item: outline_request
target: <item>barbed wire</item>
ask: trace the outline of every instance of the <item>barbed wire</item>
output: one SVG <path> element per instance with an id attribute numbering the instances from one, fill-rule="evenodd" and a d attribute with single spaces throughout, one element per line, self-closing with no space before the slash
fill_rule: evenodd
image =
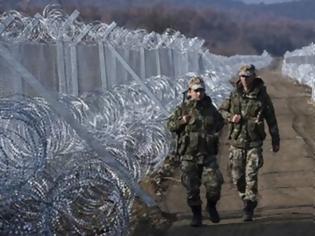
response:
<path id="1" fill-rule="evenodd" d="M 1 35 L 1 40 L 8 42 L 41 42 L 52 43 L 59 40 L 71 43 L 75 42 L 79 35 L 84 35 L 80 41 L 81 43 L 94 43 L 102 41 L 109 41 L 112 45 L 126 47 L 133 49 L 145 48 L 149 49 L 153 49 L 161 47 L 176 48 L 181 51 L 191 50 L 196 51 L 203 49 L 204 40 L 197 38 L 188 38 L 179 32 L 168 28 L 162 35 L 155 32 L 148 32 L 144 29 L 128 30 L 122 27 L 114 27 L 109 31 L 111 24 L 96 21 L 87 24 L 76 19 L 69 22 L 70 17 L 58 4 L 52 4 L 45 7 L 42 14 L 37 14 L 33 17 L 22 15 L 19 11 L 11 10 L 3 13 L 0 17 L 0 23 L 3 23 L 8 17 L 13 17 L 13 21 Z"/>

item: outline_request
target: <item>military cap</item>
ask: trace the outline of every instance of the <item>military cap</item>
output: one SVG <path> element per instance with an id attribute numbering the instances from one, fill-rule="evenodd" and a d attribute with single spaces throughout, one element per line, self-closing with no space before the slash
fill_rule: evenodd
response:
<path id="1" fill-rule="evenodd" d="M 189 88 L 193 90 L 201 89 L 205 89 L 205 84 L 202 78 L 198 76 L 194 76 L 194 78 L 193 76 L 189 82 Z"/>
<path id="2" fill-rule="evenodd" d="M 255 75 L 256 75 L 256 70 L 255 66 L 251 64 L 249 64 L 241 66 L 239 72 L 239 76 L 246 76 L 251 77 Z"/>

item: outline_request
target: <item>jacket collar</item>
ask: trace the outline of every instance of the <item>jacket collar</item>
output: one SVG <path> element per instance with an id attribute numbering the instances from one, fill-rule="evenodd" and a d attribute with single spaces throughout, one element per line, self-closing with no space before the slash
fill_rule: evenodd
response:
<path id="1" fill-rule="evenodd" d="M 208 106 L 212 104 L 212 102 L 211 98 L 207 95 L 205 95 L 205 96 L 201 101 L 189 100 L 187 101 L 187 105 L 191 107 Z"/>
<path id="2" fill-rule="evenodd" d="M 247 93 L 245 93 L 244 89 L 240 80 L 237 80 L 235 84 L 236 88 L 236 91 L 241 95 L 250 98 L 256 98 L 260 92 L 261 90 L 264 86 L 264 82 L 261 78 L 257 77 L 253 82 L 253 86 L 251 90 Z"/>

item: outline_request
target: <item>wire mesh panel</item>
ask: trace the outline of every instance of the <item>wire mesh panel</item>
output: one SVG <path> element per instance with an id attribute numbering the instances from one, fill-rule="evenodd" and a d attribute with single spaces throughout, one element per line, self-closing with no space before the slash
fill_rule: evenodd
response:
<path id="1" fill-rule="evenodd" d="M 145 65 L 145 77 L 148 78 L 154 76 L 156 76 L 158 73 L 156 55 L 156 50 L 154 49 L 150 49 L 152 50 L 146 50 L 144 51 Z"/>
<path id="2" fill-rule="evenodd" d="M 100 67 L 106 65 L 101 65 L 100 62 L 98 54 L 99 54 L 99 49 L 97 45 L 95 44 L 89 45 L 81 44 L 81 43 L 76 46 L 77 47 L 78 69 L 78 78 L 79 90 L 79 94 L 90 91 L 94 90 L 97 88 L 102 88 L 100 72 Z"/>

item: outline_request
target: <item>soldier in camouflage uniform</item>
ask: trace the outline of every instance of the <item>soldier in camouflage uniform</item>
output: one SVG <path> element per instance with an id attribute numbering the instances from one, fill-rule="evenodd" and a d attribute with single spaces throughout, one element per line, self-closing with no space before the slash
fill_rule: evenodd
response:
<path id="1" fill-rule="evenodd" d="M 216 208 L 216 203 L 220 198 L 221 186 L 223 182 L 223 177 L 218 167 L 216 159 L 218 144 L 218 136 L 217 132 L 224 126 L 224 120 L 213 104 L 209 96 L 205 95 L 205 88 L 204 81 L 198 77 L 193 77 L 189 83 L 188 95 L 189 99 L 183 102 L 174 112 L 169 119 L 167 125 L 171 132 L 175 132 L 178 136 L 178 154 L 180 157 L 182 176 L 182 183 L 187 192 L 187 204 L 192 208 L 193 216 L 191 226 L 198 226 L 202 225 L 202 221 L 200 191 L 201 181 L 206 188 L 207 210 L 211 221 L 215 223 L 219 222 L 220 218 Z"/>
<path id="2" fill-rule="evenodd" d="M 229 124 L 229 138 L 231 141 L 229 159 L 232 181 L 236 186 L 240 196 L 244 203 L 244 212 L 243 221 L 252 221 L 254 210 L 257 205 L 257 182 L 258 170 L 262 167 L 263 163 L 262 149 L 263 141 L 266 136 L 264 128 L 264 118 L 268 125 L 270 134 L 272 138 L 272 145 L 274 153 L 278 151 L 280 142 L 278 127 L 273 105 L 261 78 L 257 78 L 254 65 L 245 65 L 240 68 L 239 74 L 239 78 L 236 82 L 236 87 L 227 100 L 222 105 L 219 110 L 224 118 Z"/>

